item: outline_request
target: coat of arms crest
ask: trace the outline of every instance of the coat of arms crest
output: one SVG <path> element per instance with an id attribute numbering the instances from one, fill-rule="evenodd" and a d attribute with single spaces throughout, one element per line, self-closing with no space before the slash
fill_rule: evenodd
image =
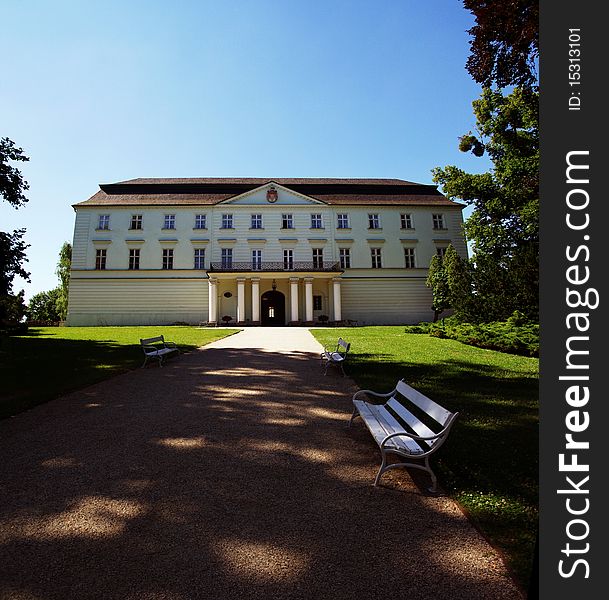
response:
<path id="1" fill-rule="evenodd" d="M 278 194 L 277 190 L 273 187 L 272 187 L 267 190 L 266 196 L 268 202 L 272 203 L 276 202 L 278 198 Z"/>

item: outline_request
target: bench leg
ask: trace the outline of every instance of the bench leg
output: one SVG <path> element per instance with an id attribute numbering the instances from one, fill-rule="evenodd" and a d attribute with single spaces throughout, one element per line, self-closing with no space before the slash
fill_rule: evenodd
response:
<path id="1" fill-rule="evenodd" d="M 377 474 L 374 482 L 374 486 L 377 486 L 383 473 L 391 467 L 387 467 L 387 455 L 383 451 L 382 456 L 382 460 L 381 465 Z"/>
<path id="2" fill-rule="evenodd" d="M 383 453 L 381 465 L 375 479 L 374 485 L 377 486 L 383 473 L 389 470 L 397 468 L 414 468 L 425 471 L 430 475 L 432 484 L 428 491 L 432 493 L 437 493 L 437 478 L 429 464 L 429 457 L 424 457 L 424 465 L 412 463 L 399 463 L 387 464 L 387 454 Z"/>
<path id="3" fill-rule="evenodd" d="M 352 427 L 351 426 L 355 418 L 361 416 L 358 411 L 357 408 L 354 408 L 353 413 L 349 421 L 348 427 Z"/>

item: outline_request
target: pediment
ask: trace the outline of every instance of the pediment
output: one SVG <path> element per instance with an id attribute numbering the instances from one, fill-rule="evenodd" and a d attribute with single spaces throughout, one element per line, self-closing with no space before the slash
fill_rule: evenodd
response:
<path id="1" fill-rule="evenodd" d="M 222 202 L 219 204 L 242 205 L 266 205 L 270 206 L 275 205 L 324 205 L 325 203 L 295 191 L 271 181 L 263 185 L 233 197 Z"/>

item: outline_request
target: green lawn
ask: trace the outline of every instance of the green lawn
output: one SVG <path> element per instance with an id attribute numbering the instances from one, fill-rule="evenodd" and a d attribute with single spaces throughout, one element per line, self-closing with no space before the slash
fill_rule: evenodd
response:
<path id="1" fill-rule="evenodd" d="M 166 340 L 174 341 L 182 351 L 188 351 L 237 331 L 226 329 L 204 329 L 183 326 L 151 327 L 49 327 L 31 328 L 25 336 L 0 336 L 0 418 L 4 418 L 56 397 L 71 390 L 78 389 L 121 372 L 139 367 L 143 362 L 143 354 L 139 342 L 140 338 L 154 337 L 163 334 Z"/>
<path id="2" fill-rule="evenodd" d="M 502 550 L 515 576 L 526 590 L 532 563 L 537 526 L 538 504 L 538 359 L 485 350 L 447 339 L 404 333 L 404 327 L 359 327 L 311 330 L 324 347 L 335 345 L 339 335 L 352 344 L 346 369 L 360 387 L 389 392 L 400 378 L 452 411 L 459 411 L 460 415 L 446 443 L 432 461 L 441 484 L 465 509 L 471 519 L 494 545 Z"/>

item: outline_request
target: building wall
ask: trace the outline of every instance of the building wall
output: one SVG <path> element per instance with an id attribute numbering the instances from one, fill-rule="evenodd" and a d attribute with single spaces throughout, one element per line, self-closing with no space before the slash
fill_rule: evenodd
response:
<path id="1" fill-rule="evenodd" d="M 71 276 L 69 292 L 69 306 L 67 320 L 69 326 L 142 325 L 153 325 L 181 323 L 197 324 L 208 319 L 208 284 L 206 279 L 180 278 L 154 278 L 148 277 L 134 278 L 114 277 L 110 273 L 107 277 L 99 278 Z"/>
<path id="2" fill-rule="evenodd" d="M 251 249 L 262 249 L 262 261 L 283 261 L 283 249 L 292 249 L 295 262 L 311 262 L 313 248 L 323 248 L 324 261 L 339 262 L 339 248 L 350 248 L 351 267 L 341 276 L 342 317 L 369 324 L 414 323 L 432 318 L 430 290 L 425 286 L 428 264 L 438 248 L 452 244 L 464 258 L 468 254 L 462 231 L 462 214 L 459 206 L 330 206 L 293 195 L 271 206 L 253 193 L 231 204 L 208 206 L 111 207 L 79 206 L 76 211 L 68 317 L 68 325 L 94 325 L 169 324 L 175 322 L 199 323 L 208 319 L 208 290 L 206 270 L 194 270 L 194 248 L 205 248 L 205 269 L 213 262 L 221 262 L 222 248 L 233 248 L 233 262 L 251 262 Z M 236 273 L 232 282 L 224 281 L 218 289 L 218 318 L 236 312 Z M 323 296 L 324 311 L 315 311 L 315 317 L 325 312 L 332 319 L 332 287 L 327 278 L 314 282 L 314 294 Z M 130 248 L 140 248 L 140 271 L 127 270 Z M 174 270 L 161 270 L 163 248 L 174 249 Z M 106 271 L 95 270 L 95 251 L 102 248 L 107 252 Z M 382 269 L 371 269 L 371 248 L 382 248 Z M 415 269 L 405 269 L 404 247 L 415 248 Z M 293 214 L 294 229 L 281 229 L 282 213 Z M 368 213 L 379 214 L 381 229 L 368 229 Z M 133 214 L 143 215 L 143 229 L 128 229 Z M 263 229 L 250 229 L 252 214 L 263 214 Z M 433 230 L 432 214 L 443 214 L 445 229 Z M 338 213 L 349 214 L 349 229 L 337 229 Z M 412 214 L 412 229 L 401 229 L 400 215 L 404 213 Z M 162 229 L 165 214 L 175 214 L 175 229 Z M 223 214 L 233 214 L 233 229 L 220 229 Z M 323 229 L 310 228 L 312 213 L 322 215 Z M 206 229 L 194 229 L 196 214 L 206 214 Z M 110 215 L 109 230 L 98 230 L 99 215 Z M 251 319 L 251 287 L 246 286 L 246 317 Z M 304 321 L 304 287 L 299 283 L 300 318 Z M 288 282 L 282 282 L 287 304 L 286 311 L 289 315 L 290 290 Z M 224 291 L 232 291 L 232 298 L 223 297 Z M 260 294 L 266 290 L 261 283 Z"/>

